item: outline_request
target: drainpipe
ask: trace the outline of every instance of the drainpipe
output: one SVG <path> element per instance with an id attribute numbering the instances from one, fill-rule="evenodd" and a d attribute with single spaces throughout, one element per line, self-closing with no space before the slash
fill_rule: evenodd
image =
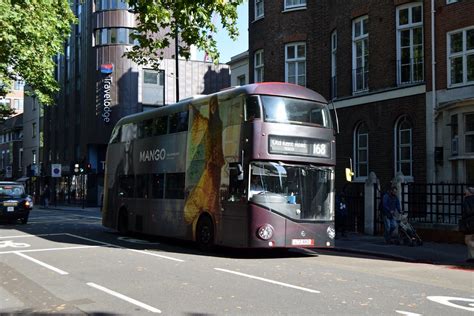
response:
<path id="1" fill-rule="evenodd" d="M 434 148 L 436 145 L 437 137 L 436 128 L 435 123 L 436 125 L 436 104 L 437 100 L 436 95 L 436 63 L 435 56 L 436 58 L 435 49 L 436 49 L 435 44 L 436 40 L 435 39 L 435 0 L 431 0 L 431 69 L 432 91 L 432 111 L 433 119 L 432 117 L 433 141 L 433 148 L 430 148 L 433 154 L 432 157 L 433 171 L 432 169 L 433 184 L 436 180 L 436 165 L 434 157 Z"/>

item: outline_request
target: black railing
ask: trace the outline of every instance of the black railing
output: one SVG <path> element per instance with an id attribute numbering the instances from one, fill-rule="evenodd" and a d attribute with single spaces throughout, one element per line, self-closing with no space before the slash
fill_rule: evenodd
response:
<path id="1" fill-rule="evenodd" d="M 352 73 L 353 85 L 353 91 L 354 93 L 367 91 L 368 89 L 368 82 L 369 68 L 367 67 L 361 67 L 359 68 L 353 69 Z"/>
<path id="2" fill-rule="evenodd" d="M 419 58 L 415 59 L 410 59 L 406 61 L 397 60 L 398 78 L 398 85 L 410 84 L 414 84 L 419 83 L 424 81 L 424 62 L 423 58 Z"/>
<path id="3" fill-rule="evenodd" d="M 462 204 L 464 200 L 464 192 L 466 188 L 472 185 L 464 184 L 455 184 L 451 183 L 447 184 L 417 183 L 402 184 L 401 200 L 402 210 L 407 211 L 411 221 L 420 223 L 445 224 L 458 224 L 460 218 L 462 213 Z"/>

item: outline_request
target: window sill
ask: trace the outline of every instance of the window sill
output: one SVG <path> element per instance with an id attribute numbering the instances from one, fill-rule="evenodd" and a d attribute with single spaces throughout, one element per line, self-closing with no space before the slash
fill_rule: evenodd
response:
<path id="1" fill-rule="evenodd" d="M 360 90 L 354 91 L 352 92 L 353 96 L 356 96 L 365 94 L 369 93 L 369 89 L 363 89 L 365 90 Z"/>
<path id="2" fill-rule="evenodd" d="M 297 6 L 299 7 L 295 7 L 285 8 L 282 12 L 282 13 L 286 13 L 296 11 L 300 11 L 305 10 L 308 8 L 305 6 Z"/>
<path id="3" fill-rule="evenodd" d="M 256 18 L 250 23 L 254 23 L 264 19 L 264 15 L 261 16 Z"/>
<path id="4" fill-rule="evenodd" d="M 473 86 L 474 84 L 474 82 L 466 82 L 468 83 L 463 83 L 455 84 L 447 86 L 448 91 L 450 89 L 463 88 L 461 87 Z"/>

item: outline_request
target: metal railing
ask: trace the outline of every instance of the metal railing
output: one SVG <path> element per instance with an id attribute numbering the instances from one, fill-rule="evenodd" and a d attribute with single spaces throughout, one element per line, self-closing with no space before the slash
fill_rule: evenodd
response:
<path id="1" fill-rule="evenodd" d="M 368 79 L 369 71 L 368 67 L 361 67 L 359 68 L 353 69 L 352 73 L 353 87 L 353 92 L 356 93 L 367 91 L 368 91 Z"/>
<path id="2" fill-rule="evenodd" d="M 410 84 L 414 84 L 419 83 L 424 81 L 424 58 L 417 58 L 415 59 L 409 59 L 408 61 L 404 61 L 398 60 L 397 62 L 398 80 L 398 84 L 401 85 Z"/>
<path id="3" fill-rule="evenodd" d="M 462 214 L 462 204 L 464 200 L 464 190 L 472 184 L 456 183 L 439 184 L 427 183 L 409 183 L 407 184 L 402 184 L 401 201 L 401 206 L 403 211 L 407 211 L 411 221 L 421 223 L 444 224 L 458 224 Z"/>

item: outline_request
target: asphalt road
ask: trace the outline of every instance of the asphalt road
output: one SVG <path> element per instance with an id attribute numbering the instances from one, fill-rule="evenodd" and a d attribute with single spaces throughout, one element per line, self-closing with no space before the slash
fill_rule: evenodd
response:
<path id="1" fill-rule="evenodd" d="M 36 209 L 31 213 L 29 225 L 0 224 L 0 313 L 22 314 L 29 313 L 98 314 L 120 314 L 131 315 L 160 313 L 168 315 L 226 315 L 231 314 L 274 315 L 279 314 L 308 315 L 471 315 L 474 311 L 474 273 L 470 270 L 451 269 L 445 266 L 401 262 L 316 250 L 292 250 L 250 251 L 230 249 L 218 249 L 212 253 L 203 253 L 197 250 L 192 243 L 142 236 L 124 237 L 101 226 L 99 212 L 78 210 L 72 211 L 44 210 Z"/>

